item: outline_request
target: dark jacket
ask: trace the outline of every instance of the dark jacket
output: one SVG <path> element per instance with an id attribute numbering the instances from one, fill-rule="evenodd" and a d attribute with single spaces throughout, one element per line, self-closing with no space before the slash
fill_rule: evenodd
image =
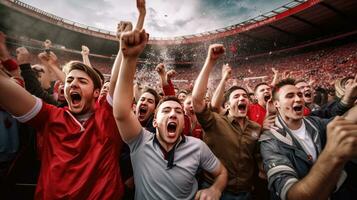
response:
<path id="1" fill-rule="evenodd" d="M 290 131 L 279 115 L 275 121 L 275 127 L 269 130 L 263 132 L 263 134 L 260 138 L 260 147 L 263 160 L 264 169 L 267 173 L 268 181 L 269 182 L 268 187 L 275 199 L 285 199 L 288 191 L 292 185 L 306 176 L 314 164 L 311 158 L 295 136 Z M 317 156 L 320 154 L 326 143 L 326 125 L 330 120 L 318 118 L 319 117 L 304 117 L 304 121 L 306 128 L 306 133 L 311 136 L 314 144 Z M 353 192 L 347 188 L 348 181 L 346 180 L 348 176 L 345 170 L 344 170 L 340 178 L 339 184 L 337 185 L 338 189 L 331 197 L 334 199 L 352 199 Z"/>

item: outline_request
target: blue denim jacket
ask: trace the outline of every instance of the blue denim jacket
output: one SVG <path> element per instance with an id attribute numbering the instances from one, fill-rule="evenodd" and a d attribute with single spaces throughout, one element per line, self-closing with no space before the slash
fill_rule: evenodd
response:
<path id="1" fill-rule="evenodd" d="M 264 169 L 267 173 L 269 190 L 273 193 L 272 196 L 276 199 L 281 199 L 285 200 L 287 193 L 291 186 L 299 180 L 306 176 L 314 163 L 311 156 L 306 153 L 307 152 L 288 128 L 280 116 L 278 116 L 275 121 L 275 126 L 269 130 L 264 131 L 259 141 L 260 145 L 261 153 L 263 160 Z M 306 127 L 306 131 L 311 137 L 315 147 L 317 157 L 318 156 L 326 143 L 326 125 L 331 120 L 310 116 L 303 119 Z M 344 170 L 337 185 L 337 192 L 332 195 L 332 199 L 349 199 L 348 193 L 343 188 L 339 187 L 346 182 L 347 173 Z"/>

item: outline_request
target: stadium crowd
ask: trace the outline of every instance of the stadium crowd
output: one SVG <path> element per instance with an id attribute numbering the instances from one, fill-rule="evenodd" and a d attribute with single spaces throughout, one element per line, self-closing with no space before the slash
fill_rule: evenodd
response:
<path id="1" fill-rule="evenodd" d="M 14 186 L 24 170 L 37 182 L 34 199 L 228 199 L 248 200 L 253 199 L 354 199 L 357 191 L 357 43 L 353 42 L 335 47 L 326 47 L 315 50 L 276 54 L 273 50 L 269 55 L 251 58 L 239 53 L 241 41 L 230 38 L 221 43 L 204 43 L 183 48 L 174 46 L 164 51 L 147 46 L 149 35 L 143 28 L 146 13 L 145 0 L 137 0 L 138 20 L 135 27 L 129 22 L 120 22 L 117 27 L 118 53 L 113 62 L 112 58 L 91 56 L 89 48 L 83 45 L 80 54 L 62 50 L 48 40 L 42 42 L 43 48 L 30 48 L 7 45 L 7 36 L 0 31 L 0 191 L 5 200 L 14 198 L 16 190 Z M 25 39 L 27 47 L 39 46 L 39 41 Z M 190 67 L 178 67 L 173 65 L 179 61 Z"/>

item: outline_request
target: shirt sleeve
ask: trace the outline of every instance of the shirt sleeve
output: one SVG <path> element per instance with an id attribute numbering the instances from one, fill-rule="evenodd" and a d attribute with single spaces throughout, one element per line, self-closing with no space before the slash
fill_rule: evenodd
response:
<path id="1" fill-rule="evenodd" d="M 277 140 L 270 138 L 262 141 L 260 146 L 261 154 L 263 161 L 264 170 L 266 171 L 268 180 L 268 186 L 269 190 L 275 193 L 280 199 L 285 200 L 287 196 L 287 193 L 291 186 L 298 182 L 298 176 L 296 171 L 289 159 L 286 155 L 282 154 L 279 150 Z"/>
<path id="2" fill-rule="evenodd" d="M 19 122 L 28 124 L 38 130 L 41 130 L 45 125 L 50 123 L 52 121 L 53 117 L 57 115 L 57 113 L 53 112 L 57 109 L 62 109 L 57 107 L 43 102 L 40 98 L 36 97 L 36 102 L 33 108 L 27 113 L 21 116 L 15 117 L 15 116 L 13 117 L 19 121 Z"/>
<path id="3" fill-rule="evenodd" d="M 204 142 L 200 141 L 201 142 L 200 153 L 200 166 L 205 170 L 210 173 L 212 173 L 216 170 L 220 163 L 219 159 L 218 159 Z"/>
<path id="4" fill-rule="evenodd" d="M 208 108 L 207 103 L 204 109 L 201 113 L 197 113 L 196 111 L 196 115 L 199 122 L 203 129 L 207 129 L 212 127 L 215 124 L 216 120 L 216 113 L 212 112 L 211 109 Z"/>
<path id="5" fill-rule="evenodd" d="M 163 90 L 165 96 L 175 96 L 175 91 L 174 86 L 171 80 L 169 79 L 168 81 L 167 79 L 168 85 L 162 86 Z"/>
<path id="6" fill-rule="evenodd" d="M 143 128 L 140 130 L 140 134 L 138 134 L 138 136 L 127 142 L 128 145 L 130 149 L 130 152 L 133 153 L 137 152 L 143 145 L 147 139 L 148 140 L 152 135 L 153 137 L 153 133 L 151 133 Z"/>

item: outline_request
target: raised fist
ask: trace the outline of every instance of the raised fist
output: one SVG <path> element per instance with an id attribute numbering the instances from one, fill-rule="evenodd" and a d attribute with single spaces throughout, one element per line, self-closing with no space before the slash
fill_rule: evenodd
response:
<path id="1" fill-rule="evenodd" d="M 81 54 L 84 55 L 88 56 L 90 52 L 89 48 L 87 46 L 83 45 L 82 44 L 81 49 L 82 49 Z"/>
<path id="2" fill-rule="evenodd" d="M 57 56 L 52 52 L 46 53 L 48 52 L 41 52 L 43 53 L 38 54 L 38 58 L 39 58 L 43 65 L 48 66 L 57 66 L 59 65 L 58 62 Z"/>
<path id="3" fill-rule="evenodd" d="M 167 79 L 170 79 L 176 76 L 177 72 L 174 70 L 169 70 L 166 75 L 167 75 Z"/>
<path id="4" fill-rule="evenodd" d="M 222 78 L 226 80 L 227 81 L 230 77 L 231 79 L 232 71 L 232 70 L 228 63 L 226 64 L 224 64 L 222 68 Z"/>
<path id="5" fill-rule="evenodd" d="M 120 23 L 118 23 L 117 30 L 117 38 L 120 39 L 121 34 L 124 32 L 131 31 L 133 27 L 132 23 L 128 21 L 120 21 Z"/>
<path id="6" fill-rule="evenodd" d="M 147 43 L 149 38 L 149 34 L 146 33 L 144 29 L 142 30 L 135 30 L 128 32 L 123 33 L 121 36 L 121 48 L 123 55 L 124 58 L 137 58 L 139 55 L 144 49 Z"/>
<path id="7" fill-rule="evenodd" d="M 19 65 L 24 64 L 30 63 L 30 58 L 31 56 L 27 49 L 24 47 L 20 47 L 16 49 L 16 53 L 17 59 Z"/>
<path id="8" fill-rule="evenodd" d="M 164 64 L 163 63 L 159 63 L 155 68 L 155 69 L 158 73 L 160 76 L 164 76 L 166 71 L 165 68 Z"/>
<path id="9" fill-rule="evenodd" d="M 224 46 L 221 44 L 213 44 L 209 46 L 208 56 L 210 59 L 215 61 L 216 60 L 222 55 L 224 54 L 225 50 Z"/>
<path id="10" fill-rule="evenodd" d="M 45 39 L 44 46 L 46 50 L 51 48 L 52 47 L 52 43 L 48 38 L 46 41 Z"/>

